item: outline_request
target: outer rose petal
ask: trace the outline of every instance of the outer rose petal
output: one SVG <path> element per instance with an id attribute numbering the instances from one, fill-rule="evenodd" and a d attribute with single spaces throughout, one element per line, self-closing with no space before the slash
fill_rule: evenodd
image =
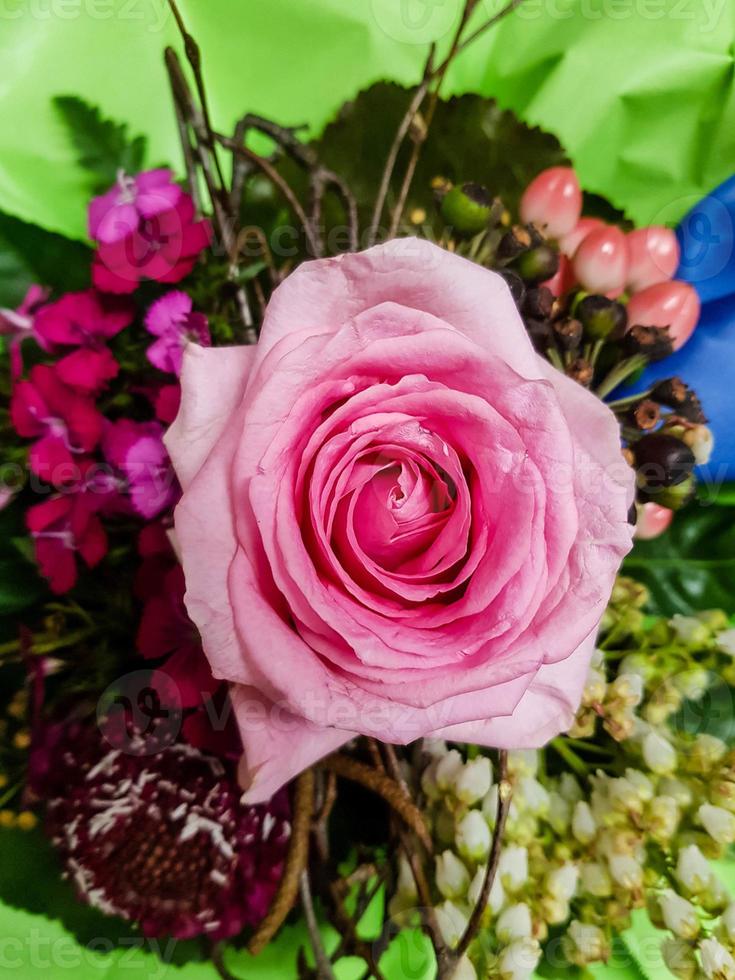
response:
<path id="1" fill-rule="evenodd" d="M 180 411 L 163 439 L 177 473 L 181 486 L 185 490 L 206 459 L 210 451 L 227 427 L 231 414 L 242 399 L 255 358 L 256 347 L 206 348 L 191 344 L 185 348 L 182 370 L 182 395 Z"/>
<path id="2" fill-rule="evenodd" d="M 240 783 L 245 787 L 244 802 L 250 804 L 265 802 L 286 782 L 314 763 L 349 741 L 356 734 L 332 728 L 321 728 L 291 714 L 270 702 L 256 689 L 237 684 L 231 690 L 231 698 L 245 751 L 240 764 Z"/>
<path id="3" fill-rule="evenodd" d="M 256 370 L 276 343 L 298 330 L 304 334 L 332 334 L 357 315 L 384 302 L 393 302 L 431 315 L 446 322 L 487 350 L 501 358 L 518 373 L 529 379 L 540 377 L 539 359 L 521 322 L 509 289 L 502 278 L 425 240 L 414 238 L 393 239 L 365 252 L 348 254 L 302 264 L 276 289 L 270 300 L 257 347 Z"/>
<path id="4" fill-rule="evenodd" d="M 495 718 L 447 727 L 435 733 L 437 737 L 500 748 L 540 748 L 559 733 L 568 730 L 571 726 L 580 702 L 590 660 L 595 649 L 596 628 L 570 657 L 557 663 L 544 665 L 539 671 L 510 717 Z"/>

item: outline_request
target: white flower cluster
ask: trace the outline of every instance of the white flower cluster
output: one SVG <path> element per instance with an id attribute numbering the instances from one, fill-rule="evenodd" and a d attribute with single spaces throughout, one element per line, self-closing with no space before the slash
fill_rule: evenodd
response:
<path id="1" fill-rule="evenodd" d="M 581 967 L 608 958 L 614 931 L 627 929 L 633 909 L 646 907 L 654 924 L 670 933 L 661 947 L 666 964 L 681 980 L 735 980 L 735 905 L 713 872 L 709 861 L 735 841 L 735 751 L 706 731 L 696 735 L 671 719 L 684 703 L 699 700 L 733 658 L 726 618 L 718 613 L 643 623 L 640 587 L 623 582 L 602 638 L 607 651 L 598 653 L 593 663 L 574 730 L 542 751 L 510 752 L 508 778 L 514 790 L 497 874 L 479 932 L 462 964 L 462 979 L 527 980 L 536 969 L 549 934 L 562 932 L 561 949 L 568 963 Z M 426 817 L 436 842 L 434 881 L 437 919 L 445 941 L 454 946 L 462 936 L 481 891 L 496 817 L 498 790 L 489 756 L 436 741 L 424 743 L 428 760 L 422 778 Z M 403 867 L 392 909 L 407 909 L 416 896 L 409 871 Z"/>

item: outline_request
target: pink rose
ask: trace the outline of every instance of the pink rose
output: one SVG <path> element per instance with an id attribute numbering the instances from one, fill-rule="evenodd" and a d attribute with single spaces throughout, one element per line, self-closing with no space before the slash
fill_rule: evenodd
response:
<path id="1" fill-rule="evenodd" d="M 570 724 L 579 701 L 599 621 L 633 532 L 626 517 L 633 498 L 633 473 L 621 459 L 617 422 L 601 402 L 535 354 L 503 278 L 425 241 L 403 238 L 361 253 L 302 264 L 272 295 L 258 346 L 208 350 L 190 344 L 184 357 L 182 408 L 166 440 L 185 493 L 175 516 L 187 582 L 187 605 L 216 676 L 229 680 L 244 747 L 242 777 L 250 802 L 265 799 L 292 776 L 358 733 L 401 744 L 429 734 L 500 747 L 538 747 Z"/>

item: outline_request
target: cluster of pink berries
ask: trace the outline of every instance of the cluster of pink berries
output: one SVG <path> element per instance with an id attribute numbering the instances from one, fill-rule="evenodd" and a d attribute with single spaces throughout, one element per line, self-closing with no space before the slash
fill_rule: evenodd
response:
<path id="1" fill-rule="evenodd" d="M 675 350 L 683 346 L 692 334 L 699 320 L 700 304 L 696 291 L 689 284 L 673 278 L 680 261 L 679 245 L 673 230 L 656 224 L 626 232 L 597 218 L 582 216 L 582 193 L 575 171 L 568 167 L 555 167 L 543 171 L 528 185 L 521 199 L 520 214 L 523 222 L 535 224 L 548 238 L 557 240 L 560 252 L 558 272 L 545 284 L 557 297 L 576 287 L 614 299 L 627 298 L 628 322 L 660 327 L 667 326 Z"/>

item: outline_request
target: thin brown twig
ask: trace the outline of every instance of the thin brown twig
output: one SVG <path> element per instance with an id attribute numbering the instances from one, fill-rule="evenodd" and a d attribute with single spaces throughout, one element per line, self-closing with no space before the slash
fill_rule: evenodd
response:
<path id="1" fill-rule="evenodd" d="M 428 90 L 431 80 L 431 71 L 435 48 L 432 43 L 426 63 L 422 80 L 415 92 L 400 122 L 389 151 L 384 167 L 374 205 L 372 216 L 367 235 L 367 245 L 370 246 L 376 243 L 376 238 L 399 152 L 413 120 L 419 110 Z"/>
<path id="2" fill-rule="evenodd" d="M 458 44 L 454 52 L 447 56 L 441 64 L 437 66 L 433 74 L 435 77 L 445 71 L 451 61 L 488 30 L 511 13 L 522 4 L 525 0 L 510 0 L 510 2 L 503 8 L 481 25 Z"/>
<path id="3" fill-rule="evenodd" d="M 497 872 L 499 863 L 505 825 L 510 807 L 512 795 L 511 785 L 508 781 L 508 752 L 502 749 L 499 760 L 498 797 L 495 826 L 487 865 L 482 887 L 476 903 L 464 932 L 455 949 L 446 951 L 440 965 L 439 978 L 451 978 L 458 962 L 466 952 L 479 930 Z"/>
<path id="4" fill-rule="evenodd" d="M 314 775 L 312 770 L 306 770 L 297 778 L 294 794 L 291 839 L 284 869 L 275 897 L 267 914 L 248 943 L 248 950 L 253 955 L 257 955 L 271 940 L 285 920 L 294 904 L 299 891 L 301 874 L 307 863 L 314 790 Z"/>
<path id="5" fill-rule="evenodd" d="M 326 953 L 320 934 L 311 891 L 308 869 L 304 868 L 300 874 L 299 883 L 299 889 L 301 897 L 301 903 L 310 940 L 316 963 L 318 977 L 322 980 L 336 980 L 330 960 Z"/>
<path id="6" fill-rule="evenodd" d="M 383 772 L 340 753 L 336 753 L 321 761 L 320 766 L 350 780 L 357 782 L 381 796 L 416 834 L 428 852 L 432 854 L 433 844 L 420 811 L 405 794 L 401 786 Z"/>

